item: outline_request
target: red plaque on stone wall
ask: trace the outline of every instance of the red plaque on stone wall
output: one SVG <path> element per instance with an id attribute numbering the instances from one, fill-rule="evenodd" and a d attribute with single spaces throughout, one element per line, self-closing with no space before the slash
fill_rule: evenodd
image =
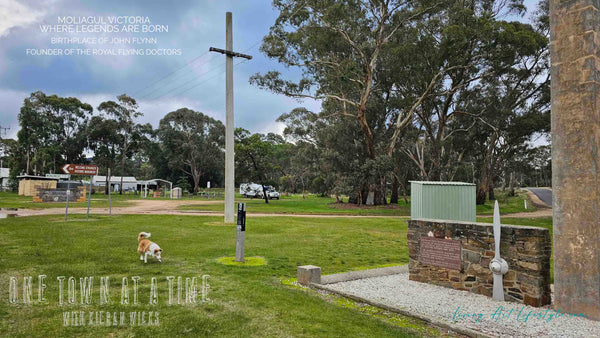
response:
<path id="1" fill-rule="evenodd" d="M 457 270 L 461 270 L 462 266 L 461 247 L 461 241 L 459 240 L 444 239 L 431 237 L 421 237 L 420 242 L 420 251 L 419 262 L 422 264 L 436 266 L 449 269 Z"/>

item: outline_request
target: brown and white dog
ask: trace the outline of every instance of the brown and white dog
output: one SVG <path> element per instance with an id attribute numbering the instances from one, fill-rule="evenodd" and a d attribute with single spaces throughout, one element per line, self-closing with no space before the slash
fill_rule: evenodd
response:
<path id="1" fill-rule="evenodd" d="M 151 233 L 141 232 L 138 236 L 138 243 L 139 241 L 138 249 L 138 253 L 140 253 L 140 259 L 147 263 L 147 257 L 149 256 L 156 257 L 158 261 L 162 263 L 161 257 L 162 249 L 155 243 L 147 239 L 151 236 Z"/>

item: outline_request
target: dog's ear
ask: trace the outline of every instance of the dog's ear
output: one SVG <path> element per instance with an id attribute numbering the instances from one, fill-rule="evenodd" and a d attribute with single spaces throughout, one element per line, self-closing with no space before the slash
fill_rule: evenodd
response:
<path id="1" fill-rule="evenodd" d="M 157 253 L 162 251 L 162 249 L 155 249 L 154 252 L 154 254 L 158 254 Z"/>

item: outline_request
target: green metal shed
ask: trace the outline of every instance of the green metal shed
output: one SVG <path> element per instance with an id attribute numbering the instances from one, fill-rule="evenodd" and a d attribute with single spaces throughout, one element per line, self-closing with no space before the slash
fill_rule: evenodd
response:
<path id="1" fill-rule="evenodd" d="M 411 185 L 411 219 L 417 219 L 424 218 L 429 219 L 452 220 L 474 222 L 476 221 L 476 184 L 460 182 L 448 182 L 410 181 Z"/>

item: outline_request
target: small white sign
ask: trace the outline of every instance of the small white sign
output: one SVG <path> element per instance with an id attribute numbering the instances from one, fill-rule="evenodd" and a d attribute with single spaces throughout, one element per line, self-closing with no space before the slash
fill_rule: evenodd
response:
<path id="1" fill-rule="evenodd" d="M 45 176 L 49 178 L 68 179 L 69 179 L 69 175 L 67 174 L 46 174 Z"/>
<path id="2" fill-rule="evenodd" d="M 211 185 L 210 186 L 210 181 L 207 181 L 207 188 L 210 189 Z"/>

